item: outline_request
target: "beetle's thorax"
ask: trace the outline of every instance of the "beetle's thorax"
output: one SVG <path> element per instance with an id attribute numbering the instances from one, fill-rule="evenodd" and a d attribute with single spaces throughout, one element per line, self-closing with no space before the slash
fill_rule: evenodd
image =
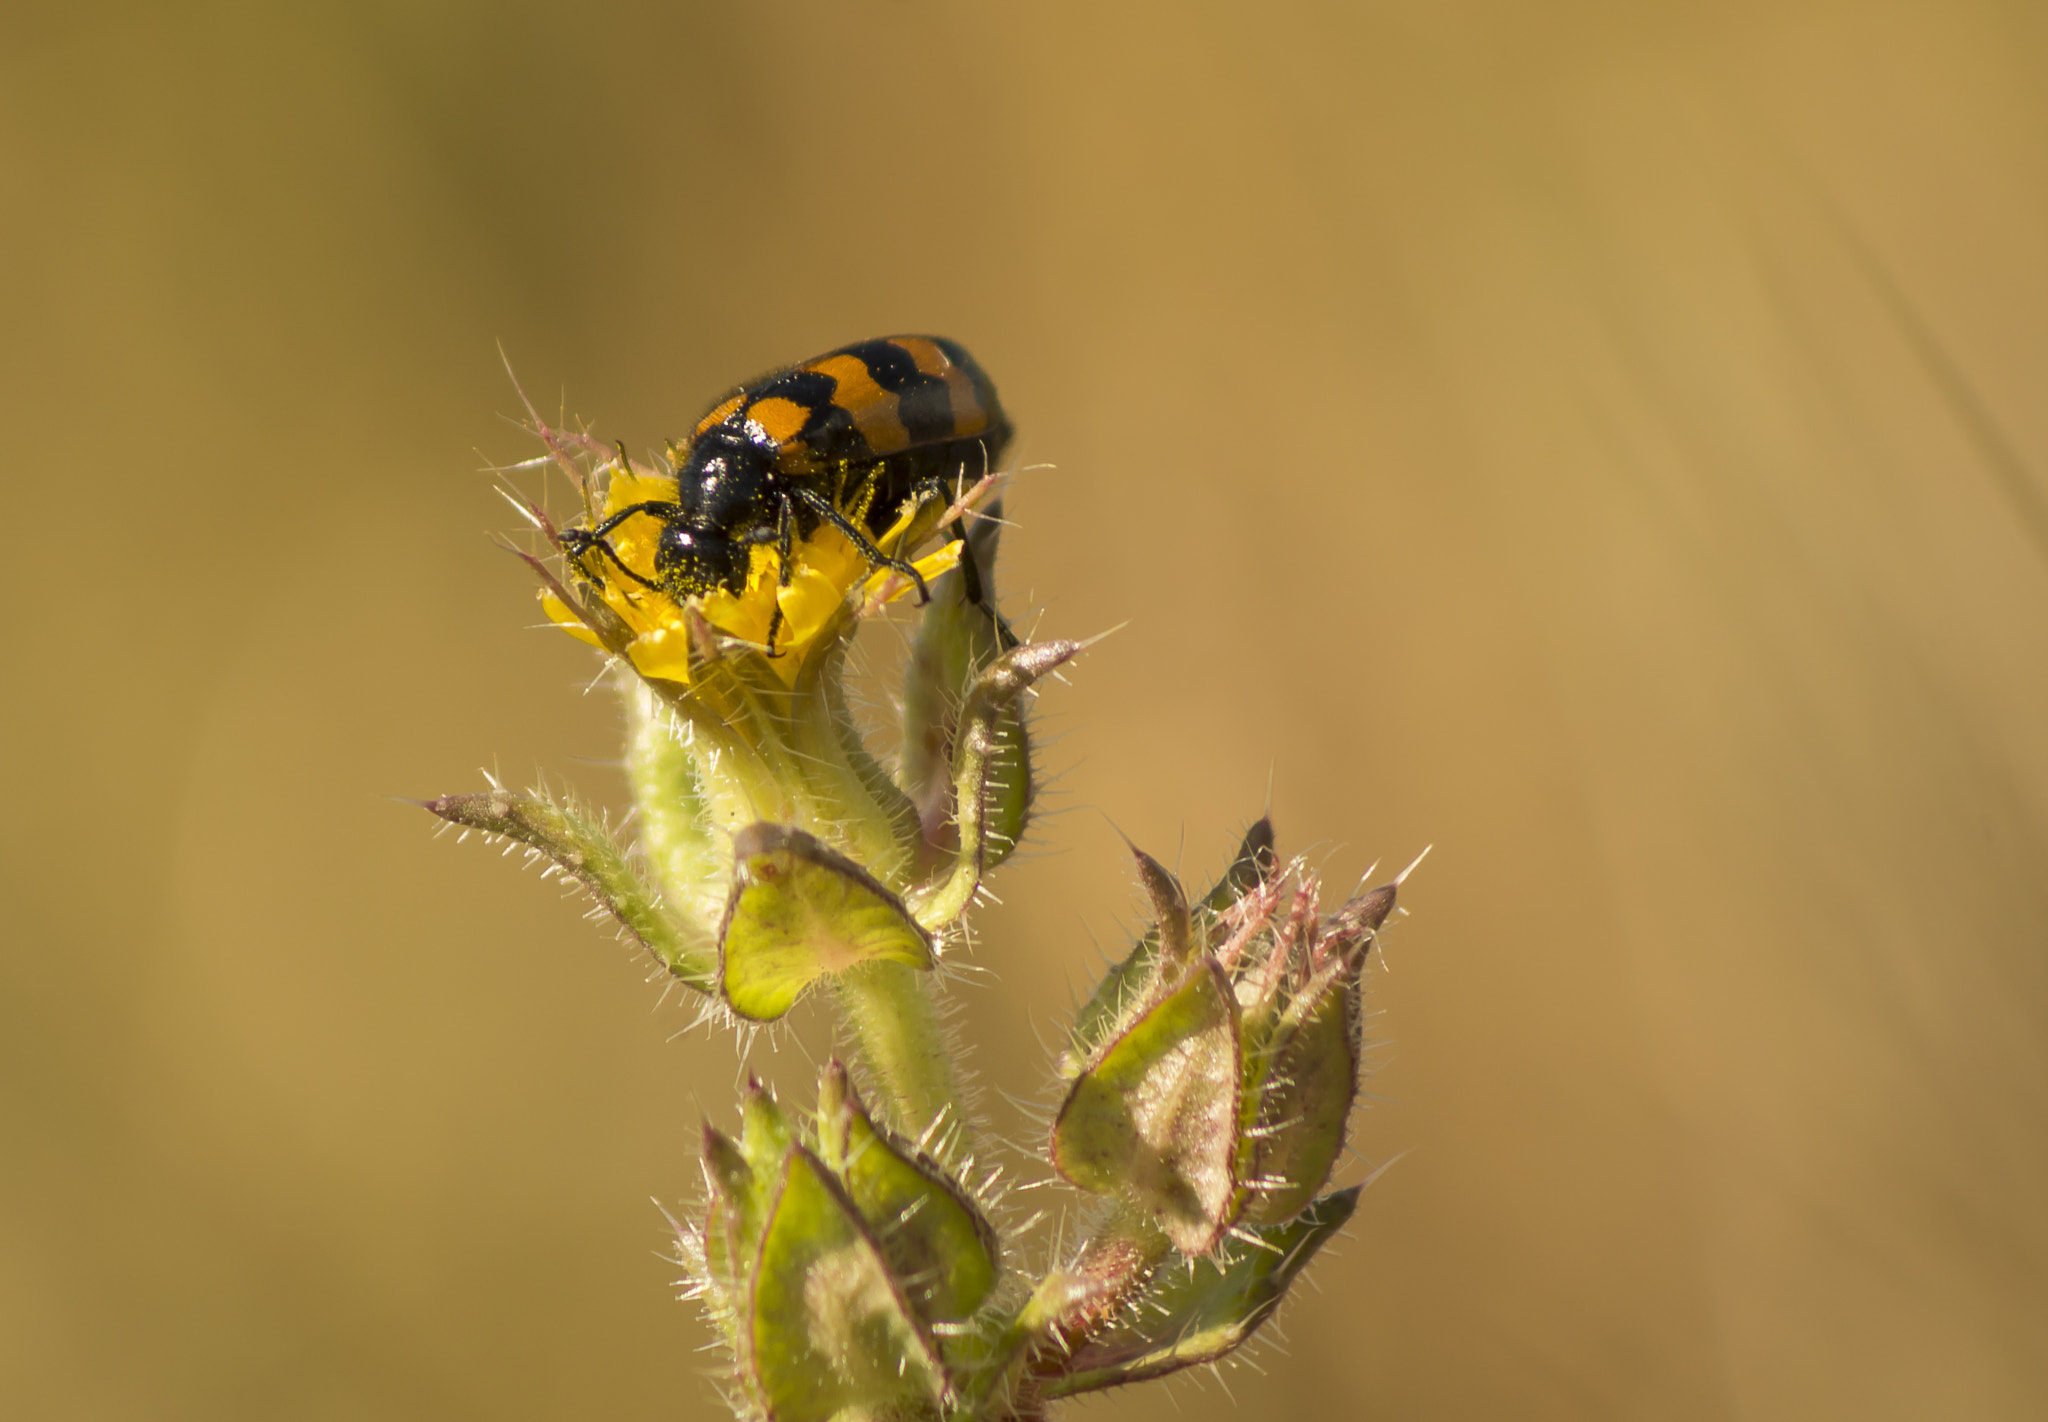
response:
<path id="1" fill-rule="evenodd" d="M 704 593 L 721 586 L 734 593 L 743 591 L 751 565 L 751 551 L 761 530 L 773 529 L 779 501 L 770 498 L 775 451 L 748 437 L 745 425 L 721 425 L 702 432 L 677 463 L 677 501 L 683 513 L 664 528 L 656 554 L 659 579 L 677 593 Z"/>
<path id="2" fill-rule="evenodd" d="M 694 440 L 677 467 L 678 497 L 686 522 L 698 527 L 740 533 L 759 520 L 749 516 L 757 512 L 773 476 L 774 450 L 748 438 L 743 428 L 720 426 Z"/>

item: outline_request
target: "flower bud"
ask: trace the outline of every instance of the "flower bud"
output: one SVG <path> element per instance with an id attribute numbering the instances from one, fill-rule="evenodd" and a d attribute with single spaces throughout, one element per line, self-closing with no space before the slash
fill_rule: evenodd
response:
<path id="1" fill-rule="evenodd" d="M 1063 1177 L 1092 1192 L 1119 1196 L 1145 1209 L 1182 1254 L 1206 1255 L 1243 1219 L 1252 1224 L 1282 1224 L 1299 1214 L 1325 1185 L 1336 1161 L 1359 1084 L 1361 969 L 1374 934 L 1394 906 L 1394 884 L 1358 898 L 1325 921 L 1318 916 L 1318 884 L 1297 864 L 1281 868 L 1272 860 L 1270 827 L 1260 821 L 1219 885 L 1191 912 L 1178 881 L 1151 857 L 1134 850 L 1156 922 L 1082 1009 L 1067 1062 L 1073 1084 L 1054 1124 L 1051 1158 Z"/>
<path id="2" fill-rule="evenodd" d="M 749 1083 L 737 1142 L 706 1126 L 703 1158 L 711 1196 L 702 1234 L 709 1296 L 736 1350 L 742 1386 L 761 1414 L 785 1422 L 825 1422 L 828 1418 L 935 1415 L 950 1386 L 932 1324 L 955 1325 L 972 1316 L 993 1290 L 997 1272 L 994 1230 L 936 1163 L 877 1128 L 836 1060 L 822 1074 L 816 1137 L 808 1141 L 765 1088 Z"/>
<path id="3" fill-rule="evenodd" d="M 930 852 L 951 853 L 959 844 L 951 797 L 955 739 L 962 707 L 977 677 L 997 656 L 1021 644 L 997 610 L 993 572 L 1001 528 L 999 500 L 966 532 L 957 567 L 933 582 L 931 603 L 924 608 L 904 680 L 902 783 L 916 806 Z M 1013 702 L 1000 710 L 992 730 L 984 833 L 988 843 L 985 871 L 1006 858 L 1024 834 L 1035 789 L 1031 753 L 1023 707 Z"/>

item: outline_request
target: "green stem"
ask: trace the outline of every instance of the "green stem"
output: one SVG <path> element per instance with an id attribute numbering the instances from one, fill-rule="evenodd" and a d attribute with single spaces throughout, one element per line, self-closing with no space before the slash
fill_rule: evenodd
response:
<path id="1" fill-rule="evenodd" d="M 670 903 L 692 916 L 705 934 L 714 935 L 731 877 L 731 851 L 709 831 L 709 810 L 690 747 L 672 710 L 637 676 L 624 687 L 629 713 L 626 769 L 638 812 L 642 841 Z"/>
<path id="2" fill-rule="evenodd" d="M 871 1082 L 887 1104 L 892 1127 L 910 1140 L 917 1141 L 944 1115 L 963 1146 L 972 1125 L 963 1108 L 945 1032 L 931 994 L 930 975 L 900 963 L 877 961 L 851 968 L 837 975 L 833 985 L 838 1007 L 857 1056 Z"/>

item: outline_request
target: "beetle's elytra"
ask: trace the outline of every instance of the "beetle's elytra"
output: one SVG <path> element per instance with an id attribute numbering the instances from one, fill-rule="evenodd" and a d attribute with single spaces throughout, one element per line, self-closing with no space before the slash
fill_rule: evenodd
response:
<path id="1" fill-rule="evenodd" d="M 590 528 L 564 531 L 563 545 L 586 575 L 602 579 L 608 566 L 644 586 L 681 598 L 715 590 L 744 591 L 756 546 L 777 548 L 782 583 L 790 582 L 792 549 L 826 523 L 838 528 L 873 564 L 909 575 L 925 595 L 923 580 L 907 561 L 883 552 L 875 540 L 898 520 L 907 504 L 943 506 L 955 477 L 977 478 L 999 459 L 1012 431 L 987 376 L 958 343 L 932 336 L 892 336 L 854 343 L 748 384 L 707 412 L 675 459 L 675 500 L 642 502 L 616 512 Z M 661 521 L 651 579 L 622 564 L 606 535 L 638 515 Z"/>

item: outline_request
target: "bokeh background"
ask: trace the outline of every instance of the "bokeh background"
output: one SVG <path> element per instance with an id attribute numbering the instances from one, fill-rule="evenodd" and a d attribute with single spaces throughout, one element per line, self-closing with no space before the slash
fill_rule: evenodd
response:
<path id="1" fill-rule="evenodd" d="M 1381 1063 L 1352 1178 L 1404 1151 L 1251 1370 L 1091 1401 L 1084 1417 L 2025 1418 L 2048 1412 L 2048 8 L 2015 0 L 1632 4 L 506 4 L 8 6 L 0 16 L 0 361 L 12 594 L 5 625 L 0 992 L 0 1414 L 27 1419 L 716 1418 L 704 1329 L 671 1295 L 660 1202 L 689 1195 L 699 1113 L 729 1114 L 738 1065 L 548 884 L 431 829 L 401 798 L 550 773 L 614 799 L 615 709 L 584 650 L 537 622 L 526 574 L 485 537 L 512 521 L 483 466 L 527 457 L 499 347 L 540 402 L 648 449 L 738 378 L 857 337 L 929 329 L 964 340 L 993 372 L 1022 431 L 1004 574 L 1012 610 L 1061 636 L 1129 624 L 1042 701 L 1057 812 L 980 924 L 999 990 L 964 990 L 984 1081 L 1031 1099 L 1070 1001 L 1138 913 L 1119 829 L 1200 878 L 1262 806 L 1340 882 L 1434 844 L 1375 983 Z M 815 1017 L 759 1070 L 795 1088 L 826 1036 Z"/>

